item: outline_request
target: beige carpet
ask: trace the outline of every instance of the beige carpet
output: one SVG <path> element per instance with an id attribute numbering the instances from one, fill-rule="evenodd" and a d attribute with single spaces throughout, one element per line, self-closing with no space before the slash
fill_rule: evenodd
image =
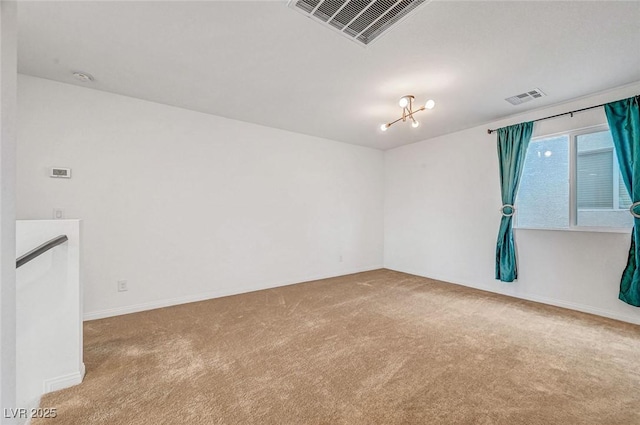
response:
<path id="1" fill-rule="evenodd" d="M 88 372 L 82 385 L 44 396 L 40 406 L 58 408 L 57 419 L 35 420 L 34 424 L 364 424 L 496 424 L 629 425 L 640 424 L 640 327 L 386 270 L 380 270 L 95 321 L 85 323 L 85 361 Z"/>

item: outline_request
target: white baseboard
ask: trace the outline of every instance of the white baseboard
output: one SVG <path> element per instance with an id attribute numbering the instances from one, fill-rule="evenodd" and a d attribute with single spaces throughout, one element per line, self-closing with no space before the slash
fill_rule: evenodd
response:
<path id="1" fill-rule="evenodd" d="M 84 363 L 82 363 L 79 371 L 71 374 L 65 375 L 47 380 L 44 381 L 44 394 L 51 392 L 59 390 L 80 384 L 83 380 L 85 373 L 85 367 Z"/>
<path id="2" fill-rule="evenodd" d="M 640 324 L 640 317 L 629 316 L 615 312 L 610 311 L 587 305 L 562 300 L 554 299 L 526 293 L 520 293 L 516 295 L 504 292 L 498 291 L 494 288 L 468 281 L 463 281 L 459 279 L 451 279 L 445 276 L 428 275 L 411 270 L 401 270 L 385 266 L 387 269 L 441 281 L 446 283 L 450 283 L 473 288 L 485 291 L 507 296 L 514 298 L 521 299 L 564 308 L 609 318 L 633 324 Z"/>
<path id="3" fill-rule="evenodd" d="M 62 376 L 43 381 L 43 394 L 50 392 L 59 390 L 79 384 L 83 381 L 85 374 L 85 364 L 81 362 L 80 371 L 72 374 Z M 29 403 L 26 407 L 27 411 L 30 412 L 40 407 L 41 396 Z M 26 419 L 18 419 L 17 425 L 30 425 L 32 417 L 28 414 Z"/>
<path id="4" fill-rule="evenodd" d="M 382 269 L 383 265 L 375 265 L 346 271 L 336 274 L 309 276 L 291 281 L 286 281 L 269 285 L 257 285 L 239 288 L 227 288 L 205 293 L 160 300 L 155 300 L 150 302 L 108 309 L 85 313 L 83 317 L 84 321 L 88 321 L 144 311 L 160 308 L 217 298 L 268 289 L 316 280 L 329 278 L 373 270 Z"/>

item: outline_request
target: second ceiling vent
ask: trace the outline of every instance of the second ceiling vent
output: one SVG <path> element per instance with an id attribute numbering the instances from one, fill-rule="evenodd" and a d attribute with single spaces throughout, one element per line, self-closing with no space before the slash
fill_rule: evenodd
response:
<path id="1" fill-rule="evenodd" d="M 339 31 L 345 36 L 363 45 L 367 45 L 382 34 L 387 31 L 421 5 L 428 3 L 431 0 L 290 0 L 288 6 L 335 30 Z"/>
<path id="2" fill-rule="evenodd" d="M 537 99 L 542 97 L 546 95 L 540 89 L 536 88 L 532 90 L 518 95 L 517 95 L 504 99 L 513 105 L 517 105 L 536 99 Z"/>

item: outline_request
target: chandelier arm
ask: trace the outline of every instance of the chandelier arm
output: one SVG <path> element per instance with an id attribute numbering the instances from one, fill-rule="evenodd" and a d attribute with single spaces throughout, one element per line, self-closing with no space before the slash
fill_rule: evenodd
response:
<path id="1" fill-rule="evenodd" d="M 415 111 L 413 111 L 408 114 L 405 114 L 403 111 L 403 116 L 402 116 L 394 121 L 391 122 L 387 124 L 389 127 L 394 124 L 402 120 L 402 121 L 406 121 L 407 118 L 409 118 L 413 120 L 413 115 L 418 112 L 425 110 L 425 108 L 423 107 Z"/>
<path id="2" fill-rule="evenodd" d="M 397 119 L 396 120 L 391 122 L 387 124 L 389 127 L 394 124 L 404 119 L 402 118 L 404 117 L 401 117 Z"/>
<path id="3" fill-rule="evenodd" d="M 413 114 L 414 114 L 418 112 L 424 111 L 426 108 L 424 106 L 419 109 L 415 111 L 411 111 L 411 113 L 409 114 L 412 118 Z"/>

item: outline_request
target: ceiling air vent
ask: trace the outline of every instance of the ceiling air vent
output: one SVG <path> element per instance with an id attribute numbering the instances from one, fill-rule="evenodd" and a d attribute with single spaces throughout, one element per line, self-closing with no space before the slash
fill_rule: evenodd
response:
<path id="1" fill-rule="evenodd" d="M 325 26 L 339 32 L 350 39 L 362 45 L 367 45 L 398 23 L 411 12 L 416 10 L 420 5 L 427 4 L 430 0 L 290 0 L 288 4 L 292 8 L 302 13 Z"/>
<path id="2" fill-rule="evenodd" d="M 545 95 L 540 89 L 536 88 L 532 90 L 518 95 L 517 95 L 504 99 L 513 105 L 517 105 L 539 98 L 545 96 Z"/>

